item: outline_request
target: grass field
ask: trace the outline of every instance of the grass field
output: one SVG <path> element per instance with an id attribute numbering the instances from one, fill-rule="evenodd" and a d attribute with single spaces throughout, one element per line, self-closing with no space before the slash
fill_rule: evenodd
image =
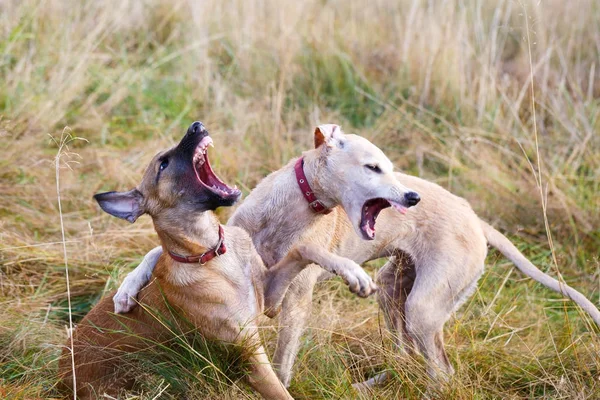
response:
<path id="1" fill-rule="evenodd" d="M 479 215 L 507 234 L 543 270 L 563 279 L 600 305 L 600 3 L 593 0 L 487 1 L 351 0 L 144 1 L 0 0 L 0 397 L 8 399 L 56 398 L 56 359 L 65 340 L 68 321 L 67 292 L 55 163 L 59 143 L 75 136 L 59 157 L 60 193 L 74 321 L 80 319 L 102 295 L 113 289 L 157 242 L 149 217 L 130 225 L 102 213 L 92 199 L 94 192 L 133 188 L 154 153 L 177 142 L 193 120 L 202 119 L 216 142 L 211 158 L 218 174 L 248 193 L 260 179 L 311 145 L 313 127 L 320 122 L 338 122 L 345 130 L 365 136 L 382 148 L 400 170 L 429 179 L 468 199 Z M 445 399 L 600 399 L 600 330 L 573 303 L 522 276 L 509 262 L 492 251 L 478 291 L 446 326 L 447 349 L 458 373 L 436 396 Z M 303 341 L 290 391 L 296 399 L 356 398 L 349 385 L 389 367 L 396 378 L 367 398 L 419 398 L 427 385 L 422 361 L 396 357 L 384 335 L 384 323 L 373 298 L 362 300 L 351 295 L 339 280 L 318 286 L 310 327 Z M 235 388 L 204 368 L 185 347 L 180 354 L 164 356 L 164 363 L 140 363 L 143 381 L 137 398 L 256 398 L 240 381 Z M 275 329 L 268 327 L 263 334 L 272 352 Z M 373 275 L 381 261 L 366 266 Z M 231 210 L 218 211 L 224 222 Z"/>

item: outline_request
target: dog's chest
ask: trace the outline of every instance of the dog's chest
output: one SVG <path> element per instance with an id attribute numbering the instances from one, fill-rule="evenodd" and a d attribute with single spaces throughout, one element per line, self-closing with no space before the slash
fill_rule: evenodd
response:
<path id="1" fill-rule="evenodd" d="M 227 254 L 206 266 L 195 265 L 187 269 L 179 269 L 177 276 L 179 282 L 170 281 L 175 286 L 168 296 L 169 300 L 188 308 L 193 303 L 194 314 L 203 315 L 203 318 L 212 318 L 215 310 L 223 310 L 218 313 L 224 313 L 240 323 L 247 323 L 256 317 L 261 312 L 259 303 L 257 299 L 259 294 L 254 279 L 253 265 L 247 260 L 237 260 L 237 256 Z"/>
<path id="2" fill-rule="evenodd" d="M 254 264 L 252 254 L 248 254 L 244 252 L 235 251 L 231 248 L 231 252 L 220 258 L 217 268 L 222 279 L 227 282 L 232 289 L 232 293 L 228 300 L 231 307 L 235 308 L 239 312 L 247 317 L 253 318 L 262 311 L 262 300 L 263 295 L 261 273 L 260 266 Z"/>

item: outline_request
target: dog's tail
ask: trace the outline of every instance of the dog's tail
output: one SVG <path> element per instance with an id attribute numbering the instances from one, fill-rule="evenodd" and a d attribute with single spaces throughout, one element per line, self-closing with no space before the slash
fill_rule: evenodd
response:
<path id="1" fill-rule="evenodd" d="M 589 314 L 596 323 L 600 326 L 600 312 L 593 303 L 582 294 L 564 283 L 560 282 L 541 271 L 524 256 L 508 238 L 488 224 L 481 220 L 481 224 L 485 236 L 489 244 L 497 249 L 506 257 L 514 263 L 521 272 L 540 283 L 549 288 L 576 302 L 581 308 Z"/>

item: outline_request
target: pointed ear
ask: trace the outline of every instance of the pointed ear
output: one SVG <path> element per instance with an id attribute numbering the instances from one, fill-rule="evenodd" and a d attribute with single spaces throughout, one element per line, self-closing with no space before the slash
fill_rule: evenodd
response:
<path id="1" fill-rule="evenodd" d="M 132 223 L 136 221 L 138 217 L 144 213 L 142 206 L 143 202 L 143 195 L 136 189 L 125 192 L 111 192 L 101 193 L 94 195 L 94 198 L 104 211 L 116 217 L 124 219 Z"/>
<path id="2" fill-rule="evenodd" d="M 331 147 L 334 145 L 333 140 L 338 138 L 342 135 L 340 126 L 333 124 L 324 124 L 319 126 L 315 129 L 314 136 L 314 140 L 315 148 L 317 148 L 324 144 L 326 144 Z"/>

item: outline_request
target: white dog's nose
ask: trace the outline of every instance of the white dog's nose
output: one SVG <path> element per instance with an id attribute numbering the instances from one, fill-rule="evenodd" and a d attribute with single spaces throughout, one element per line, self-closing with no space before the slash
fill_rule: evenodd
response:
<path id="1" fill-rule="evenodd" d="M 410 207 L 417 205 L 420 201 L 421 200 L 419 194 L 413 191 L 409 192 L 408 192 L 404 195 L 407 206 Z"/>

